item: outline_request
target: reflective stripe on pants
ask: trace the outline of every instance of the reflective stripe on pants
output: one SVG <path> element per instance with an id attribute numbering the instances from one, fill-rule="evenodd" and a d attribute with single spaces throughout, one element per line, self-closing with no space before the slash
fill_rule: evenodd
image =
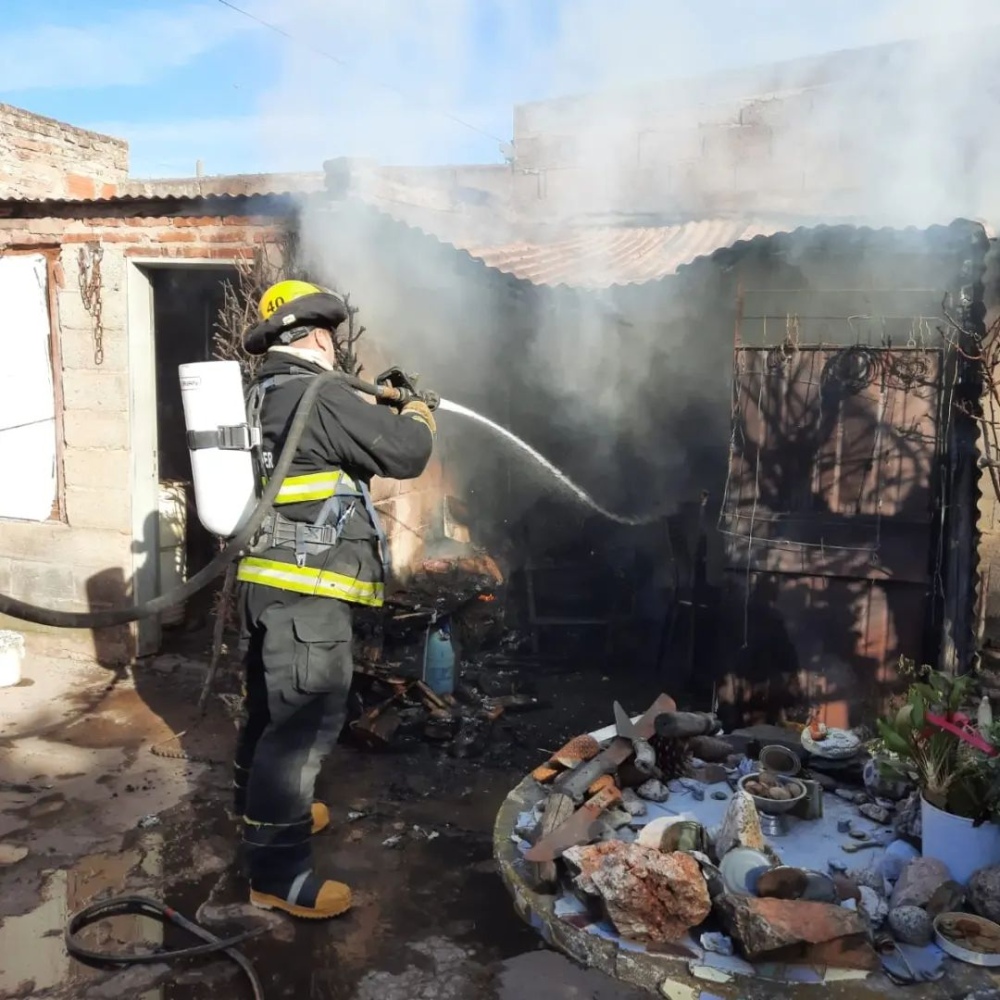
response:
<path id="1" fill-rule="evenodd" d="M 245 557 L 239 564 L 237 579 L 243 582 L 256 584 L 307 595 L 338 599 L 351 603 L 380 608 L 384 601 L 384 584 L 368 582 L 330 571 L 309 567 L 300 567 L 289 563 L 255 557 Z"/>

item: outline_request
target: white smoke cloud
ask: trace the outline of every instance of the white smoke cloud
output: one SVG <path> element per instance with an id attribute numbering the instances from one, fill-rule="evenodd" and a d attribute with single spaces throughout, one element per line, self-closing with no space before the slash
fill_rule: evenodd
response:
<path id="1" fill-rule="evenodd" d="M 738 213 L 784 213 L 809 222 L 850 218 L 879 225 L 924 225 L 964 215 L 1000 217 L 993 180 L 990 127 L 998 100 L 987 29 L 997 24 L 1000 14 L 989 0 L 965 0 L 947 5 L 919 0 L 849 0 L 837 5 L 731 0 L 665 3 L 654 0 L 571 0 L 544 6 L 532 0 L 373 0 L 365 5 L 336 0 L 285 0 L 273 10 L 282 25 L 348 64 L 348 68 L 295 44 L 283 50 L 280 80 L 260 109 L 265 122 L 286 114 L 314 120 L 316 128 L 281 133 L 282 155 L 301 166 L 339 155 L 368 156 L 384 163 L 500 162 L 496 140 L 512 136 L 512 106 L 527 100 L 591 93 L 603 98 L 549 108 L 550 129 L 574 139 L 576 179 L 552 169 L 545 180 L 550 192 L 564 185 L 563 215 L 629 214 L 635 189 L 637 135 L 646 131 L 677 129 L 695 139 L 686 190 L 653 162 L 646 171 L 646 201 L 665 215 L 710 215 L 718 179 L 741 172 L 745 191 L 718 204 Z M 623 436 L 649 426 L 638 394 L 653 370 L 672 375 L 675 407 L 688 434 L 705 381 L 723 380 L 718 351 L 696 341 L 696 316 L 650 323 L 642 330 L 618 325 L 616 295 L 550 300 L 517 341 L 537 372 L 524 391 L 543 386 L 560 404 L 559 420 L 592 436 L 592 454 L 610 463 Z M 498 331 L 494 303 L 444 256 L 400 250 L 379 223 L 343 230 L 327 217 L 306 217 L 307 245 L 329 273 L 353 292 L 373 333 L 403 360 L 456 385 L 455 364 L 490 377 Z M 761 115 L 773 159 L 759 164 L 724 145 L 754 98 L 778 94 L 790 100 L 749 109 Z M 912 38 L 923 39 L 919 46 L 863 53 L 826 80 L 822 66 L 780 62 Z M 451 313 L 455 322 L 421 326 L 420 310 L 408 296 L 413 289 L 433 289 L 439 315 Z M 662 440 L 665 467 L 683 464 L 686 442 Z M 549 205 L 527 201 L 521 222 L 535 223 Z M 475 375 L 462 384 L 465 402 L 476 405 Z M 535 154 L 518 148 L 518 168 Z"/>

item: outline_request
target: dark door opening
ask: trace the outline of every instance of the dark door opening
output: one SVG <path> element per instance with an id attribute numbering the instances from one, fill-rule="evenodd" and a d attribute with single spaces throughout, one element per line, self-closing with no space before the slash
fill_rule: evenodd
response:
<path id="1" fill-rule="evenodd" d="M 158 462 L 160 491 L 159 593 L 163 593 L 192 576 L 209 562 L 218 549 L 216 539 L 200 525 L 194 502 L 191 467 L 187 446 L 178 374 L 179 364 L 212 360 L 215 326 L 223 302 L 225 281 L 235 281 L 234 267 L 206 267 L 190 265 L 151 268 L 156 374 Z M 212 610 L 219 587 L 210 587 L 180 607 L 163 616 L 163 651 L 201 656 L 211 642 Z"/>

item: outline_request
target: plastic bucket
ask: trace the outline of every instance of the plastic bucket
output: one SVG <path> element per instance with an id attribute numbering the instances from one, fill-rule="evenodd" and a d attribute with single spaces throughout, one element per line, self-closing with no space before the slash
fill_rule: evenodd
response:
<path id="1" fill-rule="evenodd" d="M 22 678 L 22 666 L 25 654 L 24 638 L 20 633 L 9 630 L 0 630 L 0 687 L 8 687 L 18 685 Z"/>
<path id="2" fill-rule="evenodd" d="M 1000 863 L 1000 826 L 993 822 L 986 822 L 975 828 L 972 820 L 944 812 L 922 798 L 921 803 L 923 856 L 937 859 L 946 865 L 954 881 L 964 885 L 977 870 Z"/>

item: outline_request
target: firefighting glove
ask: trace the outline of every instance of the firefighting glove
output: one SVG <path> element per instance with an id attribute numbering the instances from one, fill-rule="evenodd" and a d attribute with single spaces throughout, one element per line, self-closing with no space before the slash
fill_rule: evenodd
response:
<path id="1" fill-rule="evenodd" d="M 421 399 L 412 399 L 402 406 L 400 413 L 412 419 L 417 420 L 425 424 L 430 430 L 432 435 L 436 437 L 436 422 L 430 407 Z"/>
<path id="2" fill-rule="evenodd" d="M 395 365 L 381 374 L 376 378 L 376 386 L 387 386 L 397 390 L 400 397 L 391 404 L 400 412 L 408 401 L 417 400 L 424 402 L 430 411 L 436 410 L 440 401 L 440 397 L 437 393 L 430 391 L 420 391 L 415 387 L 419 376 L 412 374 L 408 374 Z"/>
<path id="3" fill-rule="evenodd" d="M 376 379 L 376 385 L 383 387 L 389 387 L 397 390 L 400 398 L 393 404 L 400 409 L 408 401 L 418 397 L 415 383 L 416 377 L 408 374 L 396 365 L 381 373 Z"/>

